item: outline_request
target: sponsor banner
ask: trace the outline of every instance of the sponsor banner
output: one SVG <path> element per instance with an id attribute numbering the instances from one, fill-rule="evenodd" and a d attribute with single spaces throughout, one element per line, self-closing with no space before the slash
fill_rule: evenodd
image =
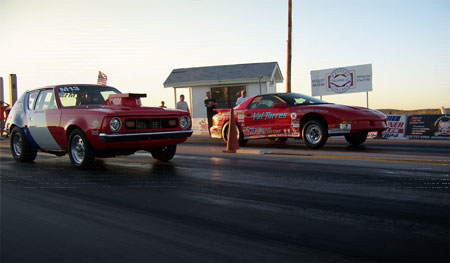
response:
<path id="1" fill-rule="evenodd" d="M 208 123 L 207 118 L 193 118 L 192 121 L 192 127 L 194 134 L 209 134 L 208 129 Z"/>
<path id="2" fill-rule="evenodd" d="M 408 122 L 406 132 L 406 136 L 410 139 L 450 139 L 450 115 L 412 115 L 408 117 Z"/>
<path id="3" fill-rule="evenodd" d="M 406 133 L 406 126 L 407 116 L 405 115 L 388 115 L 387 118 L 387 124 L 388 128 L 383 132 L 383 138 L 394 139 L 406 139 L 405 135 Z"/>
<path id="4" fill-rule="evenodd" d="M 319 96 L 341 94 L 347 93 L 366 92 L 372 90 L 372 64 L 367 64 L 365 65 L 350 66 L 346 67 L 326 69 L 322 70 L 311 71 L 311 84 L 312 96 Z"/>

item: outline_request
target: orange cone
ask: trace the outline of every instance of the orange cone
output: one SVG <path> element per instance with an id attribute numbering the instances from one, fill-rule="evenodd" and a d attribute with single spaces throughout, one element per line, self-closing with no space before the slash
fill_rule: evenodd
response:
<path id="1" fill-rule="evenodd" d="M 239 149 L 237 137 L 236 125 L 234 115 L 234 111 L 232 108 L 230 111 L 230 120 L 229 124 L 228 133 L 227 147 L 226 151 L 222 151 L 224 152 L 227 153 L 236 153 L 236 150 Z"/>

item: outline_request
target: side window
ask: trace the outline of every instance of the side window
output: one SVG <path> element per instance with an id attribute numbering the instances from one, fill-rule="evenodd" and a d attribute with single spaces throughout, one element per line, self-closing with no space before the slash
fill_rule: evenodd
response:
<path id="1" fill-rule="evenodd" d="M 251 103 L 249 104 L 248 108 L 251 109 L 257 109 L 258 107 L 258 105 L 262 98 L 262 96 L 257 96 L 259 97 L 255 97 Z"/>
<path id="2" fill-rule="evenodd" d="M 249 106 L 250 109 L 266 109 L 271 108 L 274 106 L 272 105 L 278 103 L 282 103 L 284 102 L 275 97 L 271 96 L 265 96 L 263 97 L 256 97 Z"/>
<path id="3" fill-rule="evenodd" d="M 55 100 L 55 98 L 53 90 L 46 90 L 41 92 L 37 100 L 36 107 L 35 105 L 35 110 L 40 110 L 55 109 L 57 108 Z"/>
<path id="4" fill-rule="evenodd" d="M 27 105 L 28 110 L 33 110 L 35 105 L 36 99 L 39 93 L 39 90 L 31 92 L 30 92 L 28 96 L 28 100 Z"/>
<path id="5" fill-rule="evenodd" d="M 299 105 L 310 104 L 310 101 L 308 101 L 304 98 L 300 97 L 301 98 L 295 98 L 294 101 L 295 105 Z"/>

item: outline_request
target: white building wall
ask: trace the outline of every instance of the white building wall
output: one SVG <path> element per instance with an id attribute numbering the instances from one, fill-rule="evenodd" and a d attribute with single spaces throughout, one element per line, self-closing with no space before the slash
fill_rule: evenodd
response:
<path id="1" fill-rule="evenodd" d="M 268 82 L 266 82 L 267 89 L 267 93 L 276 93 L 277 91 L 276 86 L 276 82 L 274 81 L 272 85 L 270 81 Z"/>
<path id="2" fill-rule="evenodd" d="M 204 134 L 202 135 L 208 134 L 208 131 L 206 107 L 204 105 L 204 101 L 206 98 L 205 93 L 212 90 L 210 86 L 197 86 L 190 88 L 191 102 L 192 123 L 193 133 L 197 135 Z M 260 94 L 271 93 L 276 92 L 276 86 L 270 86 L 270 82 L 261 82 L 261 89 L 259 82 L 255 83 L 246 84 L 247 93 L 247 97 L 255 96 Z"/>
<path id="3" fill-rule="evenodd" d="M 195 87 L 191 88 L 191 92 L 192 96 L 191 98 L 192 102 L 192 107 L 193 109 L 192 114 L 194 118 L 205 118 L 207 117 L 206 108 L 204 105 L 204 101 L 207 97 L 205 95 L 207 91 L 210 91 L 210 88 L 205 86 L 201 86 L 199 87 Z"/>
<path id="4" fill-rule="evenodd" d="M 209 134 L 208 132 L 207 117 L 206 108 L 204 105 L 204 101 L 207 97 L 205 95 L 207 91 L 210 91 L 210 87 L 206 86 L 200 86 L 196 87 L 191 87 L 191 98 L 192 116 L 193 120 L 192 121 L 192 126 L 194 133 L 198 135 L 201 134 Z"/>
<path id="5" fill-rule="evenodd" d="M 261 83 L 261 89 L 259 83 L 253 83 L 247 84 L 247 96 L 249 97 L 267 93 L 267 86 L 265 82 L 263 83 Z"/>

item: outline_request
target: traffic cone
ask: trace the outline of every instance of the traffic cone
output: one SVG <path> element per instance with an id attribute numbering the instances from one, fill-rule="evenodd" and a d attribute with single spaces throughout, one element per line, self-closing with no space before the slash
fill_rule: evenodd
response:
<path id="1" fill-rule="evenodd" d="M 229 123 L 228 132 L 227 149 L 224 151 L 222 152 L 229 153 L 236 153 L 236 150 L 239 149 L 237 137 L 236 125 L 234 115 L 234 111 L 232 108 L 230 111 L 230 119 Z"/>

